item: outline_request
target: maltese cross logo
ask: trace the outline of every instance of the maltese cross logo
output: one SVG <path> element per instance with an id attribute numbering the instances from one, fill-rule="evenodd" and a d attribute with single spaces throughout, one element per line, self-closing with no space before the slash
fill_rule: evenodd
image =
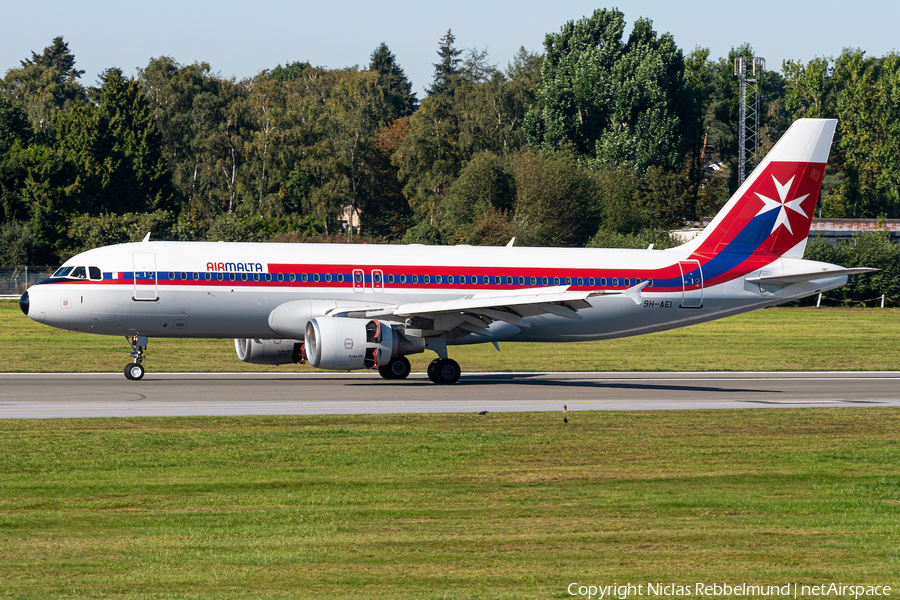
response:
<path id="1" fill-rule="evenodd" d="M 772 178 L 776 188 L 778 196 L 777 200 L 769 198 L 756 191 L 758 198 L 764 202 L 764 206 L 759 211 L 756 216 L 766 213 L 774 209 L 778 209 L 779 213 L 770 233 L 775 232 L 780 225 L 784 225 L 791 234 L 793 234 L 787 208 L 801 215 L 806 218 L 808 217 L 801 207 L 801 203 L 810 195 L 808 194 L 791 200 L 787 200 L 788 193 L 794 180 L 793 176 L 786 184 L 782 185 L 773 175 Z"/>

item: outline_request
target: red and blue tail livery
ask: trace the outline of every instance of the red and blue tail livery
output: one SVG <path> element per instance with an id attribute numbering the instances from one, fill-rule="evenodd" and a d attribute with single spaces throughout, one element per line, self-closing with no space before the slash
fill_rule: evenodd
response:
<path id="1" fill-rule="evenodd" d="M 699 237 L 682 246 L 666 250 L 505 247 L 171 242 L 149 240 L 94 249 L 71 258 L 50 278 L 30 287 L 19 302 L 28 317 L 50 326 L 87 333 L 127 336 L 131 346 L 125 377 L 140 380 L 150 337 L 234 338 L 238 359 L 255 364 L 311 363 L 314 367 L 334 370 L 377 369 L 384 379 L 403 379 L 411 372 L 407 355 L 428 351 L 436 353 L 427 375 L 436 384 L 456 383 L 462 372 L 447 350 L 455 345 L 522 341 L 549 342 L 602 340 L 654 332 L 700 323 L 778 304 L 844 285 L 852 274 L 866 272 L 802 259 L 824 174 L 836 120 L 804 119 L 795 122 Z"/>

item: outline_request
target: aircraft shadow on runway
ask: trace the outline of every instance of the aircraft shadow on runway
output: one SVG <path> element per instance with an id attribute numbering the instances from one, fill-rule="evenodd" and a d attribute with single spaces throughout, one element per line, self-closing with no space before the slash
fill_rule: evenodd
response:
<path id="1" fill-rule="evenodd" d="M 342 382 L 347 387 L 396 386 L 408 387 L 417 386 L 446 390 L 472 386 L 523 385 L 534 385 L 557 388 L 608 389 L 638 390 L 643 391 L 678 392 L 774 394 L 783 393 L 776 389 L 757 389 L 719 386 L 703 386 L 690 384 L 617 381 L 619 380 L 548 378 L 547 373 L 500 373 L 464 375 L 454 386 L 436 386 L 427 379 L 418 377 L 397 381 L 386 381 L 374 378 L 348 374 L 343 378 L 333 373 L 320 376 L 306 374 L 301 378 L 288 376 L 280 377 L 269 377 L 258 380 L 263 385 L 267 382 Z M 140 382 L 146 384 L 162 383 L 180 380 L 198 380 L 188 375 L 181 377 L 168 377 L 161 379 L 146 378 Z M 250 379 L 242 374 L 224 374 L 216 380 L 245 380 Z"/>
<path id="2" fill-rule="evenodd" d="M 483 386 L 500 385 L 533 385 L 562 388 L 581 388 L 614 389 L 653 391 L 673 391 L 715 393 L 757 393 L 762 394 L 783 393 L 779 390 L 765 389 L 755 389 L 715 386 L 703 386 L 673 383 L 667 384 L 644 382 L 633 382 L 610 380 L 565 379 L 540 379 L 546 375 L 539 373 L 534 374 L 484 375 L 474 375 L 464 376 L 454 385 L 467 387 L 473 385 Z M 390 384 L 434 386 L 429 380 L 414 379 L 401 382 L 390 382 Z M 378 381 L 370 382 L 355 381 L 347 385 L 377 385 L 383 383 Z"/>

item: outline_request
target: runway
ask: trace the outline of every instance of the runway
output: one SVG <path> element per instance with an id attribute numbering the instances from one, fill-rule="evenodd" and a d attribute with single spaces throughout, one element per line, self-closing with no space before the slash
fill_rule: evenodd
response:
<path id="1" fill-rule="evenodd" d="M 589 410 L 660 410 L 854 406 L 900 406 L 900 372 L 721 372 L 713 373 L 476 373 L 464 375 L 456 386 L 435 386 L 422 374 L 413 374 L 405 381 L 384 381 L 376 374 L 363 373 L 243 374 L 151 374 L 136 382 L 127 380 L 120 374 L 0 374 L 0 418 L 40 418 L 181 416 L 365 414 L 406 413 L 560 411 L 565 404 L 570 412 Z"/>

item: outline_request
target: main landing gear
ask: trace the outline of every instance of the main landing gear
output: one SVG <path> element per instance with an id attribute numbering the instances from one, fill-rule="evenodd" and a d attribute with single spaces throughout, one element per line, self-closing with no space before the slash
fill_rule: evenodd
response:
<path id="1" fill-rule="evenodd" d="M 148 338 L 145 336 L 125 336 L 133 351 L 128 355 L 135 361 L 127 365 L 124 370 L 125 377 L 130 380 L 140 380 L 144 375 L 145 370 L 141 364 L 145 357 L 144 353 L 148 344 Z"/>
<path id="2" fill-rule="evenodd" d="M 454 384 L 460 379 L 461 371 L 459 364 L 455 360 L 447 358 L 437 358 L 430 363 L 427 369 L 427 374 L 430 380 L 436 384 Z"/>
<path id="3" fill-rule="evenodd" d="M 411 366 L 409 360 L 403 355 L 392 360 L 387 365 L 380 365 L 378 368 L 379 374 L 385 379 L 391 380 L 396 379 L 404 379 L 410 374 Z"/>
<path id="4" fill-rule="evenodd" d="M 454 384 L 459 380 L 461 373 L 460 365 L 454 360 L 447 358 L 437 358 L 430 363 L 427 370 L 428 377 L 434 384 Z M 379 375 L 388 380 L 403 379 L 407 378 L 410 373 L 411 367 L 409 361 L 406 357 L 402 356 L 392 360 L 387 364 L 378 366 Z"/>

